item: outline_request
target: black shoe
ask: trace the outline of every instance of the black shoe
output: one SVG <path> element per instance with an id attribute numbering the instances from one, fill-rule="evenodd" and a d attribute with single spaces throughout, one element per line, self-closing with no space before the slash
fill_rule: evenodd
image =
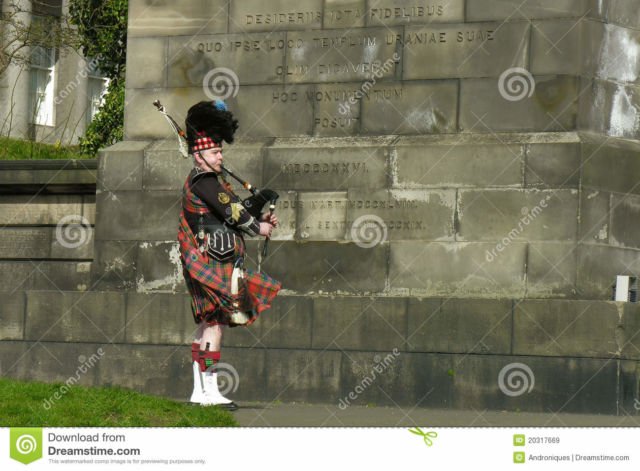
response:
<path id="1" fill-rule="evenodd" d="M 220 407 L 222 409 L 229 411 L 234 411 L 238 409 L 238 405 L 236 403 L 232 402 L 224 404 L 217 404 L 216 406 Z"/>

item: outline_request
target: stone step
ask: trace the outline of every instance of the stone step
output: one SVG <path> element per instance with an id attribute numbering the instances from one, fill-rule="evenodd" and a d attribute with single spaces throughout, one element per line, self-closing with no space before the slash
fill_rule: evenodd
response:
<path id="1" fill-rule="evenodd" d="M 537 300 L 383 297 L 309 296 L 278 295 L 272 306 L 249 328 L 238 327 L 226 330 L 224 343 L 227 347 L 311 350 L 370 351 L 384 354 L 392 351 L 441 354 L 478 355 L 509 355 L 640 360 L 640 304 L 597 301 L 557 300 Z M 3 317 L 2 338 L 54 342 L 81 342 L 184 346 L 190 344 L 196 325 L 192 320 L 189 295 L 160 293 L 53 291 L 27 290 L 21 297 L 11 293 L 2 293 Z"/>
<path id="2" fill-rule="evenodd" d="M 94 194 L 96 185 L 97 165 L 97 159 L 88 159 L 84 160 L 28 160 L 0 161 L 0 194 L 14 195 L 19 194 L 39 195 L 50 194 Z"/>
<path id="3" fill-rule="evenodd" d="M 640 270 L 640 226 L 627 223 L 639 217 L 640 187 L 634 177 L 640 169 L 640 145 L 633 141 L 574 132 L 460 134 L 452 135 L 280 138 L 238 141 L 227 151 L 225 164 L 258 187 L 265 185 L 280 192 L 276 210 L 282 224 L 274 233 L 265 269 L 295 294 L 335 294 L 445 297 L 610 299 L 616 275 L 637 276 Z M 184 289 L 176 241 L 181 201 L 181 188 L 193 162 L 178 156 L 174 140 L 155 141 L 124 141 L 101 152 L 97 196 L 95 280 L 100 290 L 127 289 L 155 292 L 176 292 Z M 255 241 L 249 241 L 249 257 L 254 257 Z"/>
<path id="4" fill-rule="evenodd" d="M 617 275 L 639 276 L 640 270 L 640 251 L 636 249 L 566 242 L 514 242 L 506 246 L 499 246 L 494 242 L 446 242 L 400 241 L 384 242 L 370 248 L 353 242 L 318 241 L 306 242 L 279 240 L 275 236 L 270 243 L 269 254 L 261 266 L 264 271 L 280 281 L 288 292 L 301 295 L 332 294 L 429 297 L 568 299 L 610 300 Z M 123 289 L 144 292 L 186 293 L 177 241 L 96 240 L 93 280 L 96 289 L 105 291 Z M 255 239 L 247 239 L 247 267 L 257 269 L 257 255 L 261 243 Z"/>
<path id="5" fill-rule="evenodd" d="M 483 411 L 502 410 L 515 412 L 580 413 L 637 416 L 638 388 L 640 365 L 638 361 L 609 358 L 564 358 L 537 356 L 440 354 L 428 353 L 355 351 L 225 347 L 219 369 L 221 387 L 227 396 L 242 401 L 331 403 L 343 409 L 353 405 L 375 404 L 411 408 L 424 407 Z M 79 385 L 120 386 L 151 394 L 187 401 L 193 385 L 189 350 L 188 346 L 57 342 L 3 341 L 0 345 L 2 376 L 20 379 L 66 383 L 61 388 Z"/>
<path id="6" fill-rule="evenodd" d="M 251 328 L 226 329 L 223 344 L 224 372 L 237 390 L 229 394 L 241 400 L 324 402 L 346 407 L 351 404 L 377 404 L 445 408 L 596 413 L 620 415 L 637 413 L 632 405 L 638 400 L 640 375 L 640 304 L 595 301 L 541 300 L 297 296 L 281 295 Z M 187 399 L 191 387 L 190 346 L 195 328 L 187 295 L 120 292 L 29 291 L 0 295 L 0 346 L 2 375 L 41 381 L 64 381 L 76 377 L 79 384 L 121 386 L 178 399 Z M 84 372 L 77 373 L 90 357 L 94 363 Z"/>
<path id="7" fill-rule="evenodd" d="M 95 195 L 97 160 L 58 160 L 8 161 L 0 162 L 0 259 L 0 292 L 13 293 L 22 290 L 87 290 L 90 286 L 91 261 L 94 255 Z"/>
<path id="8" fill-rule="evenodd" d="M 544 412 L 527 413 L 520 411 L 508 412 L 504 410 L 463 410 L 427 408 L 405 408 L 394 405 L 388 406 L 352 405 L 347 408 L 338 404 L 316 403 L 254 402 L 249 400 L 240 402 L 240 407 L 233 415 L 241 427 L 405 427 L 410 428 L 418 424 L 428 424 L 430 428 L 439 427 L 633 427 L 638 425 L 638 417 L 633 415 L 621 416 L 586 413 L 585 414 Z"/>

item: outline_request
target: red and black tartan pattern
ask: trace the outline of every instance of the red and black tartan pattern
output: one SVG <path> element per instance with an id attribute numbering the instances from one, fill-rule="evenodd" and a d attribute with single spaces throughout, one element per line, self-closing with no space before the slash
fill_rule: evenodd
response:
<path id="1" fill-rule="evenodd" d="M 182 209 L 192 213 L 203 214 L 208 214 L 211 212 L 209 208 L 204 201 L 195 194 L 191 189 L 191 179 L 192 175 L 190 173 L 183 187 L 182 196 Z"/>
<path id="2" fill-rule="evenodd" d="M 191 305 L 194 321 L 198 323 L 204 321 L 211 325 L 221 324 L 230 326 L 230 315 L 235 311 L 234 302 L 242 300 L 242 311 L 250 313 L 251 318 L 247 325 L 253 323 L 261 312 L 269 308 L 273 299 L 281 288 L 281 283 L 263 273 L 247 270 L 237 300 L 230 295 L 233 261 L 238 257 L 244 257 L 245 253 L 244 240 L 236 244 L 234 255 L 230 262 L 223 263 L 214 259 L 206 252 L 200 252 L 194 235 L 186 219 L 183 208 L 180 217 L 180 225 L 178 234 L 184 278 L 192 299 Z M 188 206 L 201 208 L 207 205 L 190 190 L 190 179 L 188 176 L 184 189 L 183 194 L 188 202 Z"/>
<path id="3" fill-rule="evenodd" d="M 210 138 L 211 137 L 200 137 L 195 139 L 195 140 L 190 147 L 189 153 L 193 153 L 197 151 L 205 150 L 216 147 L 221 147 L 219 143 Z"/>
<path id="4" fill-rule="evenodd" d="M 204 372 L 208 370 L 211 371 L 210 368 L 214 367 L 220 361 L 221 355 L 220 351 L 209 351 L 201 350 L 198 355 L 199 359 L 198 360 L 199 366 L 201 371 Z"/>

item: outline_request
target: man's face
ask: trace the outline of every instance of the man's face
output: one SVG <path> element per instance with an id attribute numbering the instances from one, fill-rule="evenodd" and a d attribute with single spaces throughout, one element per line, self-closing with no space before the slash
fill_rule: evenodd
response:
<path id="1" fill-rule="evenodd" d="M 213 171 L 217 173 L 221 173 L 222 171 L 223 156 L 222 155 L 222 147 L 220 146 L 196 152 L 195 157 L 197 165 L 205 170 L 209 170 Z"/>

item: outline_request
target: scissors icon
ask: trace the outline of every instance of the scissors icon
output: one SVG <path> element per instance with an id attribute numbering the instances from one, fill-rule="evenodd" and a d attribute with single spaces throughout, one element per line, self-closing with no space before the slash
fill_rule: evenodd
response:
<path id="1" fill-rule="evenodd" d="M 409 429 L 409 433 L 410 432 L 417 435 L 422 436 L 425 443 L 429 447 L 433 445 L 433 441 L 432 438 L 437 438 L 438 434 L 434 431 L 423 432 L 419 427 L 415 427 L 414 429 Z"/>

